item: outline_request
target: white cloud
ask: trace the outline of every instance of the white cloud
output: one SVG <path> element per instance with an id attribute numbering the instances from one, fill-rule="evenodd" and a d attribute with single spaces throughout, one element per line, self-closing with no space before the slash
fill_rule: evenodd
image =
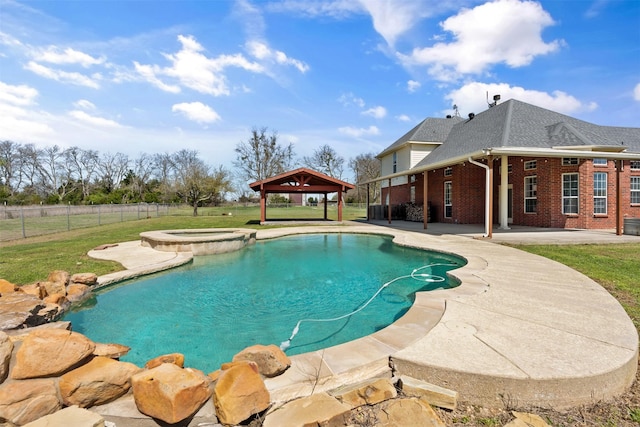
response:
<path id="1" fill-rule="evenodd" d="M 421 87 L 421 83 L 413 80 L 409 80 L 407 83 L 407 88 L 408 92 L 412 93 L 416 91 Z"/>
<path id="2" fill-rule="evenodd" d="M 73 103 L 73 107 L 74 106 L 81 109 L 88 110 L 95 110 L 96 106 L 88 100 L 81 99 Z"/>
<path id="3" fill-rule="evenodd" d="M 3 139 L 13 140 L 17 142 L 29 141 L 30 142 L 37 139 L 45 138 L 53 133 L 51 127 L 41 121 L 33 111 L 25 108 L 36 104 L 35 100 L 38 95 L 38 91 L 31 87 L 24 85 L 10 85 L 0 81 L 0 118 L 0 133 Z"/>
<path id="4" fill-rule="evenodd" d="M 399 121 L 404 122 L 409 122 L 411 119 L 408 115 L 404 114 L 394 117 Z"/>
<path id="5" fill-rule="evenodd" d="M 69 48 L 62 50 L 55 46 L 50 46 L 46 49 L 32 52 L 32 55 L 35 60 L 41 62 L 46 62 L 56 64 L 78 64 L 85 68 L 95 65 L 103 64 L 105 61 L 105 57 L 95 58 L 85 53 Z"/>
<path id="6" fill-rule="evenodd" d="M 30 86 L 24 85 L 17 85 L 19 86 L 10 85 L 0 81 L 0 102 L 5 103 L 22 106 L 30 105 L 35 103 L 35 99 L 38 95 L 38 91 Z"/>
<path id="7" fill-rule="evenodd" d="M 251 55 L 260 60 L 267 60 L 282 65 L 291 65 L 298 69 L 302 73 L 309 71 L 309 66 L 305 63 L 299 60 L 288 57 L 283 51 L 273 50 L 265 43 L 257 40 L 253 40 L 246 43 L 246 47 Z"/>
<path id="8" fill-rule="evenodd" d="M 420 20 L 424 17 L 429 15 L 430 10 L 429 6 L 423 2 L 400 0 L 360 0 L 360 2 L 370 15 L 372 19 L 374 28 L 385 40 L 389 46 L 393 46 L 398 37 L 406 32 L 410 29 Z"/>
<path id="9" fill-rule="evenodd" d="M 639 83 L 635 86 L 634 91 L 634 95 L 633 93 L 634 100 L 639 101 L 640 101 L 640 83 Z"/>
<path id="10" fill-rule="evenodd" d="M 551 93 L 533 90 L 529 90 L 518 86 L 510 86 L 506 83 L 498 84 L 488 84 L 477 82 L 472 82 L 466 84 L 460 88 L 448 93 L 444 98 L 454 104 L 458 105 L 463 116 L 471 112 L 478 113 L 488 108 L 486 97 L 488 91 L 490 101 L 492 101 L 492 96 L 498 94 L 502 96 L 499 102 L 503 102 L 509 99 L 515 99 L 565 114 L 570 114 L 583 111 L 594 111 L 598 105 L 594 102 L 582 102 L 574 97 L 562 91 L 555 91 Z M 451 111 L 446 111 L 445 114 L 451 114 Z"/>
<path id="11" fill-rule="evenodd" d="M 183 103 L 172 105 L 172 111 L 175 112 L 180 113 L 188 119 L 202 124 L 215 122 L 221 120 L 221 118 L 218 113 L 208 106 L 200 102 L 193 102 L 189 103 Z"/>
<path id="12" fill-rule="evenodd" d="M 387 112 L 385 108 L 381 106 L 377 106 L 362 112 L 361 114 L 363 115 L 367 115 L 378 119 L 383 118 L 386 116 Z"/>
<path id="13" fill-rule="evenodd" d="M 349 126 L 343 127 L 338 128 L 338 131 L 343 134 L 353 137 L 358 138 L 365 136 L 379 135 L 379 129 L 375 126 L 371 126 L 368 128 L 357 128 Z"/>
<path id="14" fill-rule="evenodd" d="M 341 95 L 338 99 L 338 103 L 339 102 L 344 106 L 348 106 L 353 104 L 361 108 L 365 107 L 365 101 L 361 98 L 357 97 L 352 93 L 348 92 L 350 93 L 345 93 Z"/>
<path id="15" fill-rule="evenodd" d="M 216 96 L 229 95 L 230 91 L 224 71 L 229 67 L 237 67 L 253 73 L 261 73 L 265 71 L 263 66 L 255 62 L 250 61 L 240 54 L 228 55 L 221 55 L 214 58 L 210 58 L 203 54 L 204 48 L 191 36 L 178 35 L 178 40 L 182 45 L 181 50 L 174 54 L 163 54 L 165 58 L 171 62 L 171 67 L 161 67 L 157 65 L 144 65 L 134 62 L 135 68 L 147 81 L 163 90 L 174 93 L 179 92 L 180 88 L 174 84 L 167 83 L 161 80 L 161 77 L 168 77 L 176 80 L 182 85 L 198 92 Z"/>
<path id="16" fill-rule="evenodd" d="M 100 117 L 90 115 L 83 111 L 77 110 L 73 110 L 68 113 L 72 118 L 93 126 L 109 128 L 119 128 L 123 126 L 115 121 L 107 119 Z"/>
<path id="17" fill-rule="evenodd" d="M 452 42 L 439 42 L 429 47 L 417 48 L 409 55 L 398 54 L 400 59 L 406 66 L 424 65 L 429 67 L 429 74 L 438 80 L 447 81 L 471 74 L 482 74 L 490 67 L 501 62 L 511 67 L 520 67 L 530 64 L 536 56 L 549 54 L 559 49 L 563 42 L 558 40 L 547 43 L 542 40 L 541 33 L 545 28 L 554 24 L 553 20 L 540 4 L 532 1 L 510 0 L 497 0 L 483 4 L 472 9 L 464 9 L 458 14 L 447 19 L 441 23 L 442 29 L 453 36 Z"/>
<path id="18" fill-rule="evenodd" d="M 100 84 L 97 82 L 102 79 L 100 74 L 94 74 L 90 77 L 76 72 L 70 72 L 59 70 L 44 66 L 33 61 L 29 61 L 24 67 L 26 69 L 42 77 L 49 79 L 58 81 L 62 83 L 66 83 L 75 85 L 88 87 L 96 89 L 100 88 Z"/>
<path id="19" fill-rule="evenodd" d="M 287 13 L 294 13 L 299 15 L 311 17 L 324 16 L 328 16 L 337 19 L 343 19 L 357 13 L 359 14 L 364 12 L 364 8 L 358 1 L 350 0 L 281 0 L 283 1 L 269 3 L 266 7 L 270 12 Z"/>

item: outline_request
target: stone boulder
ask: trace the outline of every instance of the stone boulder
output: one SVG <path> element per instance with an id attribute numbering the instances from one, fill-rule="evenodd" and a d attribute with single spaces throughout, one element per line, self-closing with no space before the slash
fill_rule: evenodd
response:
<path id="1" fill-rule="evenodd" d="M 21 286 L 21 291 L 27 294 L 33 295 L 39 299 L 44 299 L 47 295 L 47 293 L 45 288 L 42 284 L 38 282 L 39 283 L 30 284 Z"/>
<path id="2" fill-rule="evenodd" d="M 270 395 L 254 363 L 248 362 L 235 362 L 227 369 L 221 372 L 215 384 L 213 395 L 213 401 L 217 417 L 222 424 L 231 425 L 236 425 L 254 415 L 262 412 L 270 406 Z"/>
<path id="3" fill-rule="evenodd" d="M 126 355 L 131 349 L 130 347 L 123 345 L 115 343 L 96 343 L 95 349 L 93 353 L 94 356 L 100 356 L 107 357 L 113 359 L 118 359 L 121 357 Z"/>
<path id="4" fill-rule="evenodd" d="M 78 273 L 71 276 L 70 281 L 73 284 L 82 284 L 90 286 L 96 285 L 98 281 L 98 276 L 93 273 Z"/>
<path id="5" fill-rule="evenodd" d="M 0 330 L 16 329 L 22 327 L 23 325 L 34 326 L 47 322 L 40 314 L 41 311 L 47 308 L 47 304 L 37 297 L 26 293 L 15 292 L 0 295 Z"/>
<path id="6" fill-rule="evenodd" d="M 58 376 L 78 366 L 91 357 L 95 349 L 95 344 L 82 334 L 61 329 L 42 329 L 31 332 L 24 340 L 21 346 L 16 353 L 16 361 L 11 373 L 11 379 L 22 379 L 53 376 Z"/>
<path id="7" fill-rule="evenodd" d="M 48 294 L 44 299 L 43 297 L 43 302 L 51 304 L 55 304 L 62 307 L 65 307 L 69 305 L 69 302 L 67 298 L 64 294 L 56 293 L 51 293 L 53 294 Z"/>
<path id="8" fill-rule="evenodd" d="M 17 292 L 21 289 L 18 286 L 4 279 L 0 279 L 0 295 L 7 293 Z"/>
<path id="9" fill-rule="evenodd" d="M 416 398 L 393 399 L 377 407 L 377 411 L 373 418 L 378 422 L 374 425 L 378 427 L 395 427 L 399 426 L 408 427 L 446 427 L 445 423 L 440 419 L 431 406 L 422 400 Z"/>
<path id="10" fill-rule="evenodd" d="M 159 366 L 164 363 L 168 363 L 173 364 L 181 368 L 184 367 L 184 355 L 179 353 L 168 354 L 159 356 L 146 362 L 145 367 L 147 369 L 152 369 Z"/>
<path id="11" fill-rule="evenodd" d="M 184 369 L 170 363 L 164 363 L 157 367 L 134 375 L 131 380 L 135 404 L 140 412 L 149 416 L 171 424 L 179 422 L 195 414 L 198 410 L 211 396 L 210 384 L 211 380 L 200 371 L 188 368 Z"/>
<path id="12" fill-rule="evenodd" d="M 4 382 L 8 375 L 10 362 L 14 346 L 8 335 L 0 330 L 0 384 Z"/>
<path id="13" fill-rule="evenodd" d="M 58 294 L 66 296 L 66 285 L 61 282 L 43 281 L 45 282 L 38 282 L 39 285 L 45 289 L 47 296 Z"/>
<path id="14" fill-rule="evenodd" d="M 72 406 L 73 407 L 68 407 L 49 415 L 45 416 L 27 424 L 23 427 L 52 427 L 56 426 L 75 427 L 105 427 L 105 421 L 103 417 L 97 414 L 87 410 Z"/>
<path id="15" fill-rule="evenodd" d="M 58 383 L 61 397 L 65 405 L 69 406 L 76 405 L 82 408 L 105 404 L 112 401 L 125 394 L 130 388 L 130 380 L 132 376 L 140 372 L 142 369 L 131 363 L 121 362 L 105 357 L 96 357 L 88 363 L 61 376 Z"/>
<path id="16" fill-rule="evenodd" d="M 345 386 L 329 393 L 342 402 L 350 405 L 354 407 L 365 405 L 373 405 L 397 397 L 397 391 L 391 380 L 384 378 L 375 378 L 357 384 Z"/>
<path id="17" fill-rule="evenodd" d="M 84 284 L 76 283 L 71 283 L 67 288 L 67 293 L 66 297 L 69 302 L 74 303 L 82 301 L 89 298 L 92 294 L 90 286 Z"/>
<path id="18" fill-rule="evenodd" d="M 318 426 L 319 425 L 343 426 L 349 416 L 349 412 L 353 408 L 349 405 L 341 402 L 326 393 L 318 393 L 310 396 L 288 402 L 267 414 L 263 427 L 279 427 L 283 426 L 292 427 Z M 404 426 L 404 424 L 397 424 L 396 426 Z"/>
<path id="19" fill-rule="evenodd" d="M 68 272 L 61 270 L 55 270 L 51 272 L 50 272 L 47 278 L 47 281 L 50 282 L 56 283 L 66 287 L 70 282 L 70 275 Z"/>
<path id="20" fill-rule="evenodd" d="M 57 390 L 54 379 L 37 379 L 35 380 L 18 381 L 6 383 L 0 386 L 0 421 L 6 420 L 16 425 L 23 425 L 47 415 L 51 414 L 63 408 L 58 398 Z"/>
<path id="21" fill-rule="evenodd" d="M 260 374 L 266 377 L 274 377 L 280 375 L 288 369 L 291 365 L 291 361 L 279 347 L 273 344 L 268 346 L 260 345 L 254 345 L 243 350 L 234 356 L 232 360 L 234 361 L 250 361 L 255 362 L 258 366 Z"/>

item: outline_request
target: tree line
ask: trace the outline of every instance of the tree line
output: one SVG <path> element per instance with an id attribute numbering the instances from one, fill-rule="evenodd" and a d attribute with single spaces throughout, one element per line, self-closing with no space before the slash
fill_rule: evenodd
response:
<path id="1" fill-rule="evenodd" d="M 193 207 L 195 216 L 199 206 L 216 206 L 226 201 L 255 202 L 258 196 L 248 188 L 247 183 L 261 180 L 300 166 L 304 166 L 342 180 L 346 162 L 328 145 L 321 146 L 310 156 L 296 158 L 292 144 L 279 143 L 277 132 L 269 133 L 267 128 L 254 128 L 249 139 L 237 144 L 235 150 L 234 170 L 230 170 L 221 165 L 208 165 L 195 150 L 182 149 L 173 153 L 142 153 L 134 159 L 122 153 L 106 153 L 74 147 L 63 149 L 56 145 L 43 148 L 7 140 L 0 141 L 0 203 L 12 205 L 51 204 L 168 203 L 186 203 Z M 380 176 L 380 163 L 370 152 L 350 159 L 347 166 L 353 173 L 357 183 Z M 365 187 L 358 189 L 347 195 L 347 202 L 362 202 L 366 200 Z M 374 200 L 379 197 L 379 187 L 372 186 L 370 197 Z"/>

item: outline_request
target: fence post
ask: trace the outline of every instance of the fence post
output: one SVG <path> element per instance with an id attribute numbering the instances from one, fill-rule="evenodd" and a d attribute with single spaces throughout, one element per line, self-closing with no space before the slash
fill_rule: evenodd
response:
<path id="1" fill-rule="evenodd" d="M 69 232 L 70 230 L 70 201 L 69 204 L 67 206 L 67 228 Z"/>
<path id="2" fill-rule="evenodd" d="M 100 227 L 101 223 L 101 206 L 99 203 L 97 207 L 98 209 L 98 224 Z"/>
<path id="3" fill-rule="evenodd" d="M 23 238 L 26 238 L 25 226 L 24 217 L 23 207 L 21 205 L 20 212 L 21 216 L 21 220 L 22 234 Z"/>
<path id="4" fill-rule="evenodd" d="M 139 221 L 140 217 L 140 203 L 138 203 L 137 206 L 137 218 Z"/>
<path id="5" fill-rule="evenodd" d="M 119 205 L 121 206 L 120 211 L 120 222 L 123 222 L 123 216 L 124 204 L 122 203 Z"/>

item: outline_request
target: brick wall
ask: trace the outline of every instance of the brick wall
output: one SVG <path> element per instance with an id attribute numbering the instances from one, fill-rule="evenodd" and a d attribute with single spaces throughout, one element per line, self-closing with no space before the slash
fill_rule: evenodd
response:
<path id="1" fill-rule="evenodd" d="M 579 159 L 577 165 L 563 166 L 560 158 L 544 158 L 510 157 L 508 160 L 511 165 L 508 182 L 512 187 L 513 203 L 512 211 L 513 224 L 537 227 L 566 228 L 586 228 L 597 229 L 616 228 L 616 170 L 614 161 L 608 161 L 606 166 L 595 166 L 591 159 Z M 467 162 L 451 166 L 451 176 L 445 176 L 443 168 L 427 172 L 428 180 L 428 199 L 432 208 L 433 220 L 437 222 L 469 224 L 482 224 L 484 220 L 485 180 L 485 169 Z M 579 173 L 578 214 L 562 214 L 562 176 L 568 173 Z M 624 161 L 624 169 L 621 173 L 621 204 L 624 217 L 640 218 L 640 205 L 630 205 L 630 176 L 640 176 L 640 170 L 632 171 L 628 161 Z M 415 186 L 415 201 L 419 204 L 423 204 L 423 173 L 416 175 L 415 182 L 411 183 L 411 176 L 408 184 L 391 187 L 391 204 L 395 205 L 411 201 L 411 186 Z M 593 183 L 593 172 L 607 172 L 607 214 L 594 214 Z M 535 213 L 525 213 L 524 204 L 524 177 L 533 175 L 537 176 L 537 208 Z M 493 160 L 493 223 L 499 223 L 499 215 L 500 157 Z M 452 214 L 450 218 L 445 218 L 444 193 L 444 181 L 452 181 Z M 536 159 L 536 168 L 532 170 L 524 170 L 525 162 Z M 382 201 L 386 200 L 386 196 L 388 189 L 384 188 Z"/>

